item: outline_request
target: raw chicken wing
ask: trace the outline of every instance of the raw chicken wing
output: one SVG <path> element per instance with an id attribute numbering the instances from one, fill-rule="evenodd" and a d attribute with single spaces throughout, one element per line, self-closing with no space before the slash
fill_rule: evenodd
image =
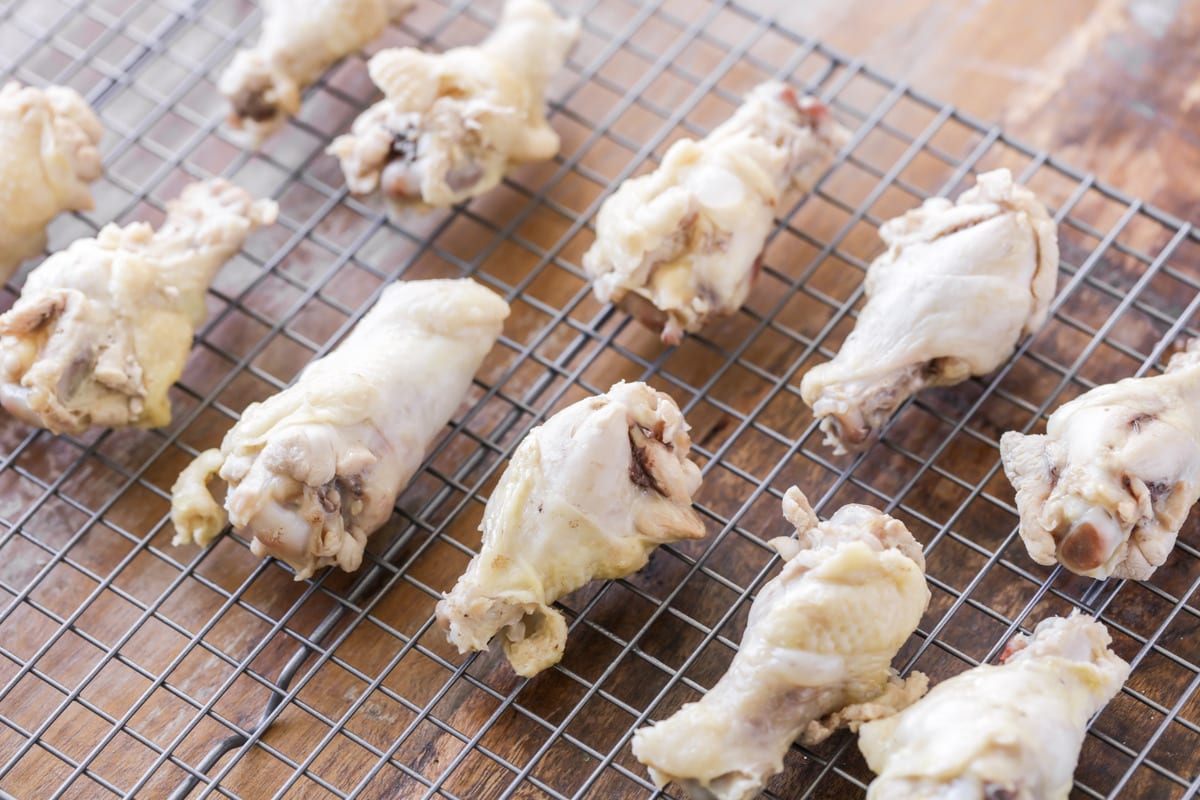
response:
<path id="1" fill-rule="evenodd" d="M 866 449 L 889 416 L 908 398 L 926 386 L 951 385 L 994 370 L 1009 357 L 1021 336 L 1036 331 L 1045 319 L 1056 282 L 1058 251 L 1054 221 L 1030 190 L 1014 184 L 1007 168 L 979 175 L 976 187 L 963 193 L 955 204 L 944 198 L 927 199 L 921 207 L 883 224 L 879 233 L 889 249 L 871 264 L 864 283 L 867 302 L 835 360 L 811 369 L 803 378 L 801 392 L 836 453 Z"/>
<path id="2" fill-rule="evenodd" d="M 709 318 L 735 312 L 746 300 L 782 196 L 793 183 L 807 190 L 847 138 L 849 133 L 832 119 L 825 106 L 809 96 L 798 100 L 790 87 L 770 81 L 754 89 L 731 117 L 700 142 L 685 138 L 673 144 L 654 173 L 626 180 L 603 204 L 596 218 L 596 241 L 583 258 L 583 266 L 594 281 L 593 288 L 599 300 L 618 302 L 652 329 L 660 330 L 664 342 L 677 345 L 684 332 L 697 332 Z"/>
<path id="3" fill-rule="evenodd" d="M 88 185 L 101 174 L 101 159 L 98 147 L 103 131 L 99 120 L 79 94 L 72 89 L 56 86 L 41 90 L 11 82 L 0 89 L 0 280 L 6 280 L 23 260 L 42 252 L 46 244 L 45 226 L 61 211 L 93 209 L 93 201 Z"/>
<path id="4" fill-rule="evenodd" d="M 350 191 L 368 194 L 380 186 L 393 206 L 422 205 L 441 208 L 474 197 L 496 186 L 514 163 L 550 159 L 559 150 L 559 137 L 546 122 L 544 94 L 551 75 L 560 68 L 579 33 L 579 21 L 558 18 L 546 0 L 508 0 L 497 28 L 482 44 L 431 55 L 410 47 L 380 51 L 369 63 L 370 75 L 386 96 L 357 118 L 350 134 L 338 137 L 327 151 L 339 158 Z"/>
<path id="5" fill-rule="evenodd" d="M 858 744 L 871 769 L 879 776 L 869 787 L 867 800 L 1067 800 L 1088 721 L 1117 693 L 1128 675 L 1129 665 L 1109 649 L 1110 637 L 1104 625 L 1089 617 L 1075 614 L 1067 618 L 1050 617 L 1039 624 L 1031 637 L 1020 636 L 1010 642 L 999 666 L 983 664 L 935 686 L 925 697 L 897 715 L 861 726 Z"/>
<path id="6" fill-rule="evenodd" d="M 359 567 L 367 537 L 387 521 L 399 494 L 422 463 L 426 451 L 460 405 L 479 366 L 498 338 L 510 308 L 499 296 L 470 279 L 409 281 L 391 285 L 336 350 L 308 365 L 292 386 L 260 403 L 250 405 L 217 450 L 206 451 L 182 473 L 171 491 L 175 544 L 211 542 L 229 518 L 235 528 L 252 536 L 251 549 L 257 556 L 273 556 L 293 566 L 298 581 L 333 563 L 350 572 Z M 229 485 L 223 510 L 211 496 L 206 484 L 216 474 Z"/>
<path id="7" fill-rule="evenodd" d="M 168 391 L 181 374 L 191 347 L 194 330 L 206 317 L 205 293 L 216 272 L 242 245 L 254 228 L 274 221 L 278 208 L 272 200 L 255 200 L 243 190 L 221 179 L 186 186 L 179 198 L 168 203 L 166 220 L 156 233 L 148 223 L 108 224 L 92 239 L 81 239 L 48 258 L 28 276 L 19 299 L 0 319 L 0 403 L 10 413 L 28 423 L 59 432 L 79 433 L 91 425 L 113 427 L 160 427 L 170 422 Z"/>
<path id="8" fill-rule="evenodd" d="M 687 458 L 690 446 L 686 423 L 672 398 L 641 383 L 621 383 L 601 395 L 572 404 L 529 433 L 518 447 L 487 504 L 481 526 L 483 537 L 481 550 L 454 587 L 437 605 L 437 618 L 461 653 L 484 649 L 497 634 L 516 673 L 529 677 L 559 662 L 567 637 L 566 620 L 550 603 L 593 580 L 622 578 L 642 568 L 657 545 L 704 536 L 705 528 L 690 502 L 701 481 L 699 468 Z"/>
<path id="9" fill-rule="evenodd" d="M 388 22 L 400 19 L 414 4 L 416 0 L 306 0 L 302 3 L 283 0 L 262 0 L 263 21 L 261 38 L 252 49 L 238 51 L 217 85 L 233 106 L 229 121 L 236 129 L 248 129 L 254 141 L 261 141 L 299 111 L 302 91 L 338 60 L 368 44 L 382 34 Z"/>
<path id="10" fill-rule="evenodd" d="M 793 486 L 783 498 L 784 517 L 796 527 L 799 539 L 780 538 L 770 542 L 786 561 L 780 574 L 761 588 L 751 610 L 740 648 L 723 678 L 697 702 L 685 705 L 669 719 L 634 733 L 633 751 L 660 787 L 674 781 L 696 800 L 743 800 L 756 796 L 770 777 L 782 770 L 785 753 L 798 738 L 806 744 L 820 742 L 840 726 L 855 728 L 864 721 L 893 713 L 923 694 L 927 682 L 920 672 L 901 682 L 889 664 L 918 624 L 930 598 L 921 547 L 901 522 L 865 505 L 847 505 L 821 524 L 803 494 Z"/>
<path id="11" fill-rule="evenodd" d="M 1165 561 L 1190 510 L 1200 496 L 1200 340 L 1193 340 L 1186 351 L 1174 355 L 1163 375 L 1128 379 L 1095 388 L 1052 413 L 1044 436 L 1006 432 L 1001 439 L 1001 453 L 1006 473 L 1016 490 L 1021 535 L 1033 560 L 1041 564 L 1061 563 L 1070 571 L 1095 578 L 1117 577 L 1145 580 Z"/>

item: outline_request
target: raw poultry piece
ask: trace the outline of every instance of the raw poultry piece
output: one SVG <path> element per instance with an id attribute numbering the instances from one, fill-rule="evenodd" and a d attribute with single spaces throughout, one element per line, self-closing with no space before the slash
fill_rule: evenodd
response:
<path id="1" fill-rule="evenodd" d="M 759 269 L 762 252 L 781 199 L 791 184 L 808 190 L 849 135 L 832 117 L 825 106 L 809 96 L 798 100 L 791 87 L 769 81 L 755 88 L 732 116 L 702 140 L 682 139 L 671 146 L 655 172 L 626 180 L 603 204 L 596 218 L 596 240 L 582 259 L 599 300 L 619 303 L 650 328 L 661 331 L 662 341 L 677 345 L 684 332 L 696 332 L 712 317 L 733 313 L 743 304 Z"/>
<path id="2" fill-rule="evenodd" d="M 686 423 L 672 398 L 641 383 L 620 382 L 604 394 L 574 403 L 531 431 L 516 450 L 484 510 L 482 548 L 453 588 L 437 605 L 437 618 L 461 653 L 484 649 L 497 634 L 516 674 L 529 677 L 560 661 L 568 634 L 565 618 L 550 603 L 596 579 L 613 579 L 629 575 L 645 566 L 653 549 L 663 543 L 704 537 L 705 528 L 690 501 L 701 481 L 700 469 L 687 458 L 690 446 Z"/>
<path id="3" fill-rule="evenodd" d="M 299 111 L 302 91 L 338 60 L 370 43 L 383 33 L 389 21 L 397 21 L 415 4 L 415 0 L 306 0 L 302 3 L 283 0 L 262 0 L 263 19 L 261 36 L 253 48 L 238 51 L 219 79 L 218 87 L 231 103 L 230 125 L 240 130 L 247 129 L 255 143 L 263 140 Z"/>
<path id="4" fill-rule="evenodd" d="M 1118 577 L 1145 580 L 1165 561 L 1190 510 L 1200 496 L 1200 340 L 1193 340 L 1185 351 L 1175 354 L 1163 375 L 1125 380 L 1095 388 L 1052 413 L 1044 435 L 1025 435 L 1010 431 L 1001 436 L 1001 454 L 1006 474 L 1016 490 L 1021 535 L 1032 559 L 1041 564 L 1061 563 L 1072 572 L 1095 578 Z"/>
<path id="5" fill-rule="evenodd" d="M 46 225 L 62 211 L 93 209 L 93 201 L 88 184 L 101 175 L 101 158 L 98 146 L 103 133 L 100 121 L 79 94 L 70 88 L 55 86 L 40 90 L 9 81 L 0 91 L 0 280 L 6 280 L 23 260 L 42 252 L 46 245 Z"/>
<path id="6" fill-rule="evenodd" d="M 1040 622 L 1032 637 L 1018 636 L 1007 646 L 1000 666 L 984 664 L 936 685 L 926 696 L 897 715 L 861 726 L 858 745 L 877 777 L 868 790 L 868 800 L 1067 800 L 1088 721 L 1115 695 L 1127 678 L 1130 666 L 1108 648 L 1111 639 L 1104 625 L 1087 616 L 1075 614 L 1067 618 L 1051 617 Z"/>
<path id="7" fill-rule="evenodd" d="M 359 568 L 367 537 L 387 521 L 400 492 L 420 467 L 425 453 L 462 402 L 478 368 L 498 338 L 510 308 L 499 296 L 471 279 L 410 281 L 390 285 L 347 337 L 332 352 L 306 366 L 293 385 L 263 402 L 250 405 L 216 450 L 205 451 L 181 475 L 172 489 L 173 544 L 208 544 L 229 520 L 236 529 L 252 536 L 251 549 L 257 556 L 273 556 L 291 565 L 298 581 L 332 563 L 349 572 Z M 215 474 L 229 485 L 223 509 L 213 498 L 206 485 Z"/>
<path id="8" fill-rule="evenodd" d="M 944 198 L 930 198 L 920 207 L 881 225 L 880 235 L 889 248 L 870 265 L 864 286 L 867 302 L 835 360 L 811 369 L 803 378 L 801 392 L 826 435 L 825 442 L 839 453 L 867 448 L 885 421 L 905 400 L 926 386 L 951 385 L 994 370 L 1011 355 L 1021 335 L 1036 331 L 1045 320 L 1056 283 L 1058 252 L 1055 222 L 1030 190 L 1014 184 L 1007 168 L 979 175 L 976 186 L 962 194 L 955 204 Z"/>
<path id="9" fill-rule="evenodd" d="M 327 151 L 339 159 L 351 192 L 368 194 L 380 186 L 393 207 L 416 206 L 444 207 L 474 197 L 496 186 L 513 164 L 549 159 L 559 151 L 559 137 L 546 121 L 544 95 L 550 78 L 562 65 L 579 32 L 579 21 L 560 19 L 546 0 L 507 0 L 497 28 L 480 46 L 455 48 L 440 54 L 425 53 L 413 48 L 384 49 L 369 61 L 370 76 L 386 96 L 356 119 L 351 133 L 337 138 Z"/>
<path id="10" fill-rule="evenodd" d="M 0 319 L 0 404 L 20 420 L 58 432 L 79 433 L 90 426 L 123 427 L 159 427 L 170 423 L 169 389 L 180 376 L 192 344 L 194 330 L 206 317 L 205 292 L 218 269 L 239 250 L 253 229 L 274 221 L 278 208 L 272 200 L 256 200 L 238 186 L 220 179 L 188 185 L 167 207 L 166 219 L 157 232 L 146 222 L 104 226 L 95 238 L 81 239 L 48 258 L 28 276 L 19 299 Z"/>
<path id="11" fill-rule="evenodd" d="M 783 514 L 796 527 L 799 540 L 781 537 L 770 542 L 786 561 L 780 574 L 761 588 L 751 609 L 739 650 L 725 675 L 697 702 L 686 704 L 669 719 L 636 731 L 631 748 L 660 787 L 674 781 L 696 800 L 742 800 L 756 796 L 770 777 L 782 770 L 785 753 L 798 738 L 806 745 L 822 741 L 840 726 L 855 728 L 864 721 L 893 713 L 923 694 L 926 679 L 920 672 L 901 682 L 889 664 L 918 624 L 930 598 L 921 548 L 902 522 L 866 505 L 847 505 L 822 524 L 799 489 L 793 487 L 784 495 Z"/>

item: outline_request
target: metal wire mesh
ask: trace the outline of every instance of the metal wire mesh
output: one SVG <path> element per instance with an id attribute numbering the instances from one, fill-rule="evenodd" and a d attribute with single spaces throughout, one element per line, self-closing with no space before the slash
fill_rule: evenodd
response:
<path id="1" fill-rule="evenodd" d="M 522 168 L 493 193 L 454 210 L 392 223 L 376 201 L 348 197 L 325 146 L 374 96 L 360 55 L 345 60 L 309 92 L 300 118 L 255 154 L 229 141 L 214 80 L 236 47 L 257 31 L 258 14 L 247 0 L 9 0 L 0 4 L 0 71 L 31 84 L 70 84 L 92 100 L 107 128 L 96 212 L 60 218 L 50 231 L 54 249 L 110 220 L 154 219 L 185 181 L 220 174 L 281 203 L 281 223 L 258 234 L 217 279 L 195 351 L 172 397 L 175 419 L 170 428 L 57 437 L 0 419 L 0 790 L 17 797 L 648 797 L 656 792 L 628 749 L 632 730 L 698 697 L 728 666 L 754 593 L 776 565 L 764 541 L 787 531 L 778 511 L 783 489 L 798 483 L 825 510 L 856 500 L 876 504 L 904 520 L 926 547 L 933 604 L 897 662 L 941 679 L 995 655 L 1015 630 L 1077 606 L 1102 617 L 1134 671 L 1124 691 L 1093 721 L 1077 775 L 1076 796 L 1187 796 L 1200 785 L 1197 525 L 1188 523 L 1170 560 L 1148 583 L 1095 582 L 1032 564 L 1015 534 L 1016 514 L 997 457 L 1001 431 L 1037 429 L 1049 410 L 1096 384 L 1158 369 L 1193 327 L 1200 298 L 1200 248 L 1193 228 L 750 10 L 727 0 L 586 0 L 571 9 L 583 17 L 583 39 L 552 88 L 552 123 L 564 138 L 554 162 Z M 471 393 L 353 576 L 330 572 L 297 584 L 285 567 L 252 557 L 244 539 L 227 535 L 206 551 L 169 546 L 168 487 L 192 454 L 217 443 L 241 408 L 278 390 L 350 328 L 388 280 L 471 274 L 509 298 L 515 312 Z M 621 378 L 647 380 L 681 401 L 706 475 L 697 499 L 711 534 L 704 541 L 661 548 L 645 571 L 565 598 L 572 633 L 563 663 L 531 681 L 515 678 L 494 652 L 463 659 L 431 628 L 433 605 L 475 552 L 483 502 L 521 436 L 552 412 Z M 859 458 L 830 456 L 797 392 L 806 368 L 833 355 L 854 321 L 863 270 L 880 249 L 874 227 L 930 195 L 959 192 L 976 172 L 1007 165 L 1056 211 L 1064 260 L 1052 320 L 993 376 L 919 396 L 894 417 L 879 445 Z M 598 202 L 625 176 L 650 169 L 672 140 L 709 131 L 752 85 L 773 75 L 822 96 L 856 135 L 814 193 L 784 210 L 746 308 L 673 349 L 592 298 L 578 265 Z M 767 793 L 775 797 L 860 797 L 870 775 L 848 735 L 811 750 L 795 747 Z M 423 2 L 379 43 L 440 49 L 481 39 L 498 13 L 498 2 Z"/>

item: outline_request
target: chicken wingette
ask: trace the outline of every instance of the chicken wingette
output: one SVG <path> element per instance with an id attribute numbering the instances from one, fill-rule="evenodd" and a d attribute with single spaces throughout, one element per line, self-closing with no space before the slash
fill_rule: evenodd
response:
<path id="1" fill-rule="evenodd" d="M 579 21 L 559 18 L 546 0 L 508 0 L 496 29 L 478 46 L 460 47 L 438 54 L 407 48 L 382 50 L 369 61 L 369 75 L 386 96 L 357 117 L 350 133 L 337 137 L 327 151 L 339 159 L 348 186 L 353 193 L 367 194 L 380 187 L 393 209 L 444 207 L 472 198 L 496 186 L 515 164 L 552 158 L 559 150 L 560 138 L 545 119 L 545 93 L 551 77 L 560 68 L 579 33 Z"/>
<path id="2" fill-rule="evenodd" d="M 1035 332 L 1044 322 L 1056 285 L 1059 258 L 1055 222 L 1031 191 L 1014 183 L 1007 168 L 979 175 L 976 186 L 962 194 L 955 204 L 944 198 L 927 199 L 921 207 L 885 223 L 879 233 L 889 248 L 870 265 L 865 280 L 866 304 L 834 360 L 811 369 L 802 380 L 801 393 L 826 435 L 825 442 L 839 453 L 867 448 L 885 422 L 902 403 L 924 387 L 951 385 L 996 369 L 1010 357 L 1021 336 Z"/>
<path id="3" fill-rule="evenodd" d="M 1187 349 L 1173 356 L 1163 375 L 1129 379 L 1097 387 L 1056 410 L 1049 418 L 1045 435 L 1026 435 L 1009 431 L 1001 437 L 1001 455 L 1006 473 L 1016 490 L 1021 535 L 1031 557 L 1040 564 L 1061 563 L 1072 572 L 1096 578 L 1117 577 L 1145 580 L 1165 561 L 1192 506 L 1200 499 L 1200 340 L 1193 340 Z"/>
<path id="4" fill-rule="evenodd" d="M 460 405 L 477 370 L 499 336 L 510 307 L 498 295 L 470 279 L 407 281 L 388 286 L 368 313 L 332 352 L 308 365 L 290 387 L 260 403 L 251 404 L 217 449 L 204 452 L 182 473 L 172 490 L 172 518 L 176 532 L 174 544 L 208 544 L 227 522 L 252 537 L 251 548 L 256 555 L 276 557 L 293 567 L 297 581 L 330 564 L 351 572 L 360 566 L 367 537 L 388 520 L 398 495 L 419 468 L 427 450 Z M 215 474 L 229 486 L 222 509 L 206 485 Z"/>
<path id="5" fill-rule="evenodd" d="M 727 672 L 699 701 L 685 705 L 671 717 L 634 733 L 633 751 L 660 787 L 674 781 L 695 800 L 746 800 L 757 795 L 770 777 L 782 770 L 785 753 L 797 739 L 807 744 L 820 742 L 840 726 L 856 727 L 864 721 L 893 713 L 921 695 L 927 683 L 919 672 L 901 682 L 889 664 L 916 628 L 930 599 L 921 548 L 902 522 L 866 505 L 847 505 L 821 523 L 800 490 L 792 486 L 783 499 L 784 517 L 797 528 L 798 539 L 782 538 L 770 542 L 785 560 L 781 573 L 762 587 L 752 606 L 740 647 Z"/>
<path id="6" fill-rule="evenodd" d="M 261 142 L 300 110 L 302 92 L 338 60 L 370 43 L 381 35 L 389 22 L 398 20 L 415 4 L 415 0 L 305 0 L 301 3 L 282 0 L 262 0 L 263 19 L 261 36 L 252 48 L 238 51 L 218 81 L 218 87 L 231 103 L 230 123 L 234 128 L 247 131 L 253 143 Z"/>
<path id="7" fill-rule="evenodd" d="M 1008 644 L 1000 665 L 983 664 L 936 685 L 926 696 L 895 716 L 867 723 L 859 729 L 859 747 L 877 777 L 868 788 L 868 800 L 1067 800 L 1089 719 L 1118 692 L 1129 673 L 1129 665 L 1109 649 L 1110 637 L 1104 625 L 1089 617 L 1075 614 L 1066 618 L 1051 617 L 1039 623 L 1031 637 L 1019 636 Z"/>
<path id="8" fill-rule="evenodd" d="M 685 332 L 697 332 L 710 318 L 733 313 L 745 302 L 759 267 L 762 252 L 785 192 L 794 185 L 808 191 L 816 177 L 827 168 L 849 133 L 831 117 L 826 107 L 811 97 L 797 98 L 790 86 L 770 81 L 755 88 L 732 116 L 700 141 L 684 139 L 672 144 L 655 172 L 626 180 L 602 205 L 596 217 L 596 240 L 582 259 L 598 299 L 618 303 L 671 344 L 678 344 Z"/>
<path id="9" fill-rule="evenodd" d="M 14 306 L 0 317 L 0 403 L 10 413 L 28 423 L 59 432 L 78 433 L 93 425 L 111 427 L 160 427 L 169 424 L 171 413 L 168 391 L 181 374 L 197 327 L 206 319 L 205 293 L 218 270 L 237 252 L 254 229 L 274 221 L 278 208 L 272 200 L 256 200 L 234 184 L 218 179 L 186 186 L 178 198 L 167 203 L 167 218 L 157 231 L 142 221 L 123 226 L 108 224 L 93 238 L 79 240 L 51 256 L 30 273 Z"/>
<path id="10" fill-rule="evenodd" d="M 550 604 L 592 580 L 624 577 L 642 568 L 657 545 L 704 536 L 705 528 L 690 500 L 700 484 L 700 470 L 688 457 L 690 442 L 681 412 L 669 396 L 642 383 L 619 383 L 603 395 L 573 403 L 530 432 L 517 448 L 487 504 L 481 526 L 483 534 L 482 548 L 453 588 L 437 606 L 437 618 L 461 653 L 485 649 L 492 637 L 498 637 L 515 672 L 529 677 L 560 661 L 568 635 L 565 617 Z"/>
<path id="11" fill-rule="evenodd" d="M 46 245 L 46 227 L 55 216 L 64 211 L 93 209 L 93 201 L 89 186 L 101 174 L 101 155 L 98 147 L 103 133 L 101 122 L 79 94 L 70 88 L 55 86 L 42 90 L 9 81 L 0 91 L 0 280 L 6 280 L 22 261 L 42 252 Z"/>

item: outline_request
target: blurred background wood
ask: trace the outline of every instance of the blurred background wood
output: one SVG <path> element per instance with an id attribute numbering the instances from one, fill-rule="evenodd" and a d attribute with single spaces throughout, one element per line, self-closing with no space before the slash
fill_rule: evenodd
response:
<path id="1" fill-rule="evenodd" d="M 1004 130 L 1182 218 L 1195 219 L 1200 152 L 1200 6 L 1195 0 L 1038 0 L 829 0 L 758 2 L 752 4 L 765 13 L 775 13 L 780 22 L 858 58 L 895 79 L 999 126 Z"/>

